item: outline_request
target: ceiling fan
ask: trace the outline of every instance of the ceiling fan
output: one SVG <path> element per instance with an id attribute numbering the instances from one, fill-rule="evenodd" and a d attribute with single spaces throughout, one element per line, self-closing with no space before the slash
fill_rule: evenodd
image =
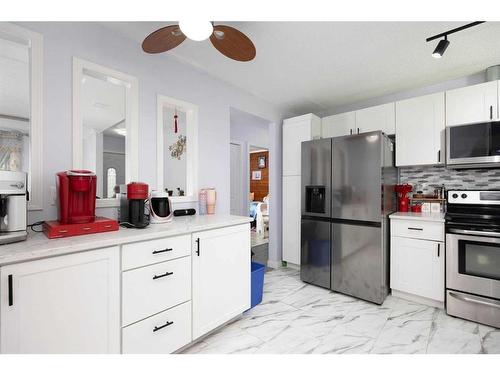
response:
<path id="1" fill-rule="evenodd" d="M 227 57 L 237 61 L 243 62 L 252 60 L 256 54 L 256 50 L 252 41 L 243 33 L 237 29 L 226 25 L 216 25 L 212 22 L 206 21 L 201 22 L 197 21 L 180 21 L 179 24 L 170 25 L 159 29 L 153 32 L 145 38 L 142 44 L 142 48 L 145 52 L 154 54 L 165 52 L 178 46 L 187 38 L 197 41 L 201 41 L 209 38 L 213 46 L 221 53 Z"/>

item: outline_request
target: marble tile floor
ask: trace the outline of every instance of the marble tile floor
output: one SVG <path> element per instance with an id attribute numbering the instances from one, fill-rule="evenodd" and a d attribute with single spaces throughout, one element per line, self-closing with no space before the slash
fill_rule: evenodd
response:
<path id="1" fill-rule="evenodd" d="M 229 324 L 186 349 L 183 353 L 200 354 L 256 353 L 261 354 L 288 353 L 292 354 L 323 353 L 500 353 L 500 330 L 449 316 L 442 310 L 389 296 L 381 307 L 373 304 L 300 282 L 298 271 L 285 268 L 268 271 L 265 275 L 264 296 L 261 304 L 246 312 L 237 320 Z"/>

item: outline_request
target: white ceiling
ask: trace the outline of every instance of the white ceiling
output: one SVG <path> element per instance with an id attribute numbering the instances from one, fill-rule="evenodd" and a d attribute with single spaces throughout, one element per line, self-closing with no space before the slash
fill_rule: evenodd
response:
<path id="1" fill-rule="evenodd" d="M 166 53 L 172 55 L 232 84 L 242 88 L 288 111 L 300 113 L 325 111 L 334 107 L 461 77 L 481 71 L 490 66 L 500 63 L 500 22 L 489 22 L 448 37 L 451 43 L 443 58 L 438 61 L 430 56 L 438 41 L 426 43 L 425 38 L 467 23 L 445 22 L 238 22 L 229 24 L 237 27 L 250 37 L 256 46 L 257 56 L 253 61 L 245 63 L 233 61 L 220 54 L 209 41 L 197 42 L 187 40 L 178 47 Z M 144 37 L 154 30 L 171 22 L 126 22 L 104 23 L 103 25 L 137 42 L 138 49 Z"/>

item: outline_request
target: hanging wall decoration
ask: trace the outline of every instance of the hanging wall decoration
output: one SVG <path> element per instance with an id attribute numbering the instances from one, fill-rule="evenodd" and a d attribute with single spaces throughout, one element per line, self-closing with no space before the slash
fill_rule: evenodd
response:
<path id="1" fill-rule="evenodd" d="M 171 157 L 180 160 L 182 156 L 186 149 L 186 136 L 185 136 L 181 134 L 181 135 L 178 136 L 178 140 L 176 142 L 169 146 L 169 150 L 171 154 Z"/>

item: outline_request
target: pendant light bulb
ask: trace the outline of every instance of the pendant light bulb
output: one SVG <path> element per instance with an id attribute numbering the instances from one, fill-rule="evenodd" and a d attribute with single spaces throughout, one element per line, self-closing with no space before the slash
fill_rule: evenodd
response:
<path id="1" fill-rule="evenodd" d="M 208 39 L 212 35 L 213 31 L 213 26 L 210 21 L 206 21 L 191 19 L 192 20 L 180 21 L 179 26 L 183 34 L 188 38 L 195 41 L 202 41 Z"/>
<path id="2" fill-rule="evenodd" d="M 448 47 L 450 43 L 447 39 L 447 36 L 445 36 L 445 38 L 441 40 L 440 40 L 433 53 L 432 52 L 432 57 L 437 58 L 441 58 L 444 53 Z"/>

